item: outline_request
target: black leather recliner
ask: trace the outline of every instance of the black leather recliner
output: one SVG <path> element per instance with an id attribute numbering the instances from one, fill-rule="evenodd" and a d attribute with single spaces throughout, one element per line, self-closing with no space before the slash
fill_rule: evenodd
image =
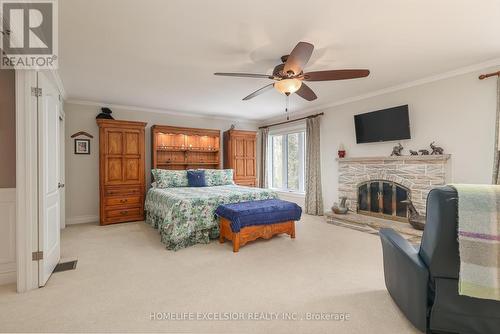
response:
<path id="1" fill-rule="evenodd" d="M 459 261 L 459 252 L 457 238 L 458 196 L 454 188 L 446 186 L 431 190 L 427 199 L 427 220 L 420 247 L 416 248 L 411 245 L 393 229 L 381 229 L 380 234 L 383 250 L 384 273 L 386 286 L 392 298 L 411 323 L 423 332 L 432 333 L 465 333 L 496 334 L 500 333 L 500 301 L 474 298 L 458 295 Z"/>

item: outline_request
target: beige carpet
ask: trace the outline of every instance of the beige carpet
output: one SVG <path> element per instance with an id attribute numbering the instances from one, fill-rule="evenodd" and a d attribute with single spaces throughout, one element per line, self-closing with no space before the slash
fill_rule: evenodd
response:
<path id="1" fill-rule="evenodd" d="M 385 289 L 383 278 L 381 246 L 377 236 L 327 224 L 323 218 L 306 216 L 297 225 L 297 239 L 293 240 L 286 236 L 280 236 L 270 240 L 255 242 L 242 247 L 238 254 L 233 254 L 229 241 L 222 245 L 215 241 L 208 245 L 199 245 L 176 252 L 166 251 L 160 242 L 158 232 L 142 222 L 103 227 L 87 224 L 70 226 L 62 232 L 62 257 L 78 257 L 77 270 L 53 274 L 46 287 L 24 294 L 16 294 L 13 285 L 0 287 L 0 330 L 11 332 L 21 331 L 38 332 L 111 332 L 231 333 L 418 333 L 398 310 Z M 241 312 L 245 317 L 250 312 L 269 312 L 297 319 L 313 314 L 349 313 L 349 321 L 319 320 L 237 320 L 231 321 L 149 320 L 152 312 L 197 312 L 224 316 L 225 312 Z M 268 315 L 260 313 L 254 316 L 262 318 Z"/>

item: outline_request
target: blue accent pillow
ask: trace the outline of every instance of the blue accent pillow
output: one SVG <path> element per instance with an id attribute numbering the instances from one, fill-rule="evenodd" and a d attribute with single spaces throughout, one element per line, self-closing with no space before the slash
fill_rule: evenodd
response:
<path id="1" fill-rule="evenodd" d="M 205 175 L 205 171 L 203 170 L 188 170 L 187 173 L 188 183 L 189 187 L 205 187 L 206 185 Z"/>

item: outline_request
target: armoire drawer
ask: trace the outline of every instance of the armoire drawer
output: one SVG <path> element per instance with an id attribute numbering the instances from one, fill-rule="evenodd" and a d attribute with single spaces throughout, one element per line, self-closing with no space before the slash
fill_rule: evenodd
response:
<path id="1" fill-rule="evenodd" d="M 251 180 L 246 179 L 248 180 L 235 180 L 234 182 L 238 185 L 242 186 L 255 187 L 257 186 L 257 183 L 255 179 L 249 179 Z"/>
<path id="2" fill-rule="evenodd" d="M 118 187 L 105 187 L 104 192 L 105 196 L 116 196 L 141 194 L 141 187 L 139 186 L 122 186 Z"/>
<path id="3" fill-rule="evenodd" d="M 132 208 L 126 208 L 111 210 L 106 211 L 105 213 L 106 219 L 110 219 L 113 220 L 116 218 L 123 218 L 123 219 L 142 216 L 142 211 L 140 207 L 136 207 Z"/>
<path id="4" fill-rule="evenodd" d="M 137 205 L 141 204 L 142 198 L 142 196 L 139 196 L 129 195 L 127 196 L 118 196 L 106 197 L 105 200 L 105 205 L 108 206 L 114 206 L 133 205 Z"/>

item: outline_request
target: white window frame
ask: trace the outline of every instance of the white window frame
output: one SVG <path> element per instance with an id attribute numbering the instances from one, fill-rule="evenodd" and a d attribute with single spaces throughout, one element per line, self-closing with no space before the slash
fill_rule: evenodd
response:
<path id="1" fill-rule="evenodd" d="M 305 161 L 306 139 L 305 133 L 306 129 L 305 123 L 301 122 L 291 126 L 277 128 L 270 130 L 267 144 L 268 150 L 267 160 L 268 164 L 267 168 L 268 172 L 269 188 L 276 191 L 280 192 L 293 193 L 302 195 L 305 194 Z M 299 190 L 294 190 L 288 189 L 288 169 L 287 165 L 288 159 L 288 147 L 287 143 L 288 137 L 284 135 L 282 146 L 282 153 L 283 161 L 282 166 L 283 184 L 287 186 L 284 188 L 279 188 L 273 187 L 273 144 L 272 142 L 273 136 L 293 134 L 300 132 L 304 132 L 304 136 L 299 136 L 299 146 L 303 148 L 299 150 L 299 168 L 300 172 L 299 177 Z M 302 146 L 300 142 L 303 141 Z"/>

